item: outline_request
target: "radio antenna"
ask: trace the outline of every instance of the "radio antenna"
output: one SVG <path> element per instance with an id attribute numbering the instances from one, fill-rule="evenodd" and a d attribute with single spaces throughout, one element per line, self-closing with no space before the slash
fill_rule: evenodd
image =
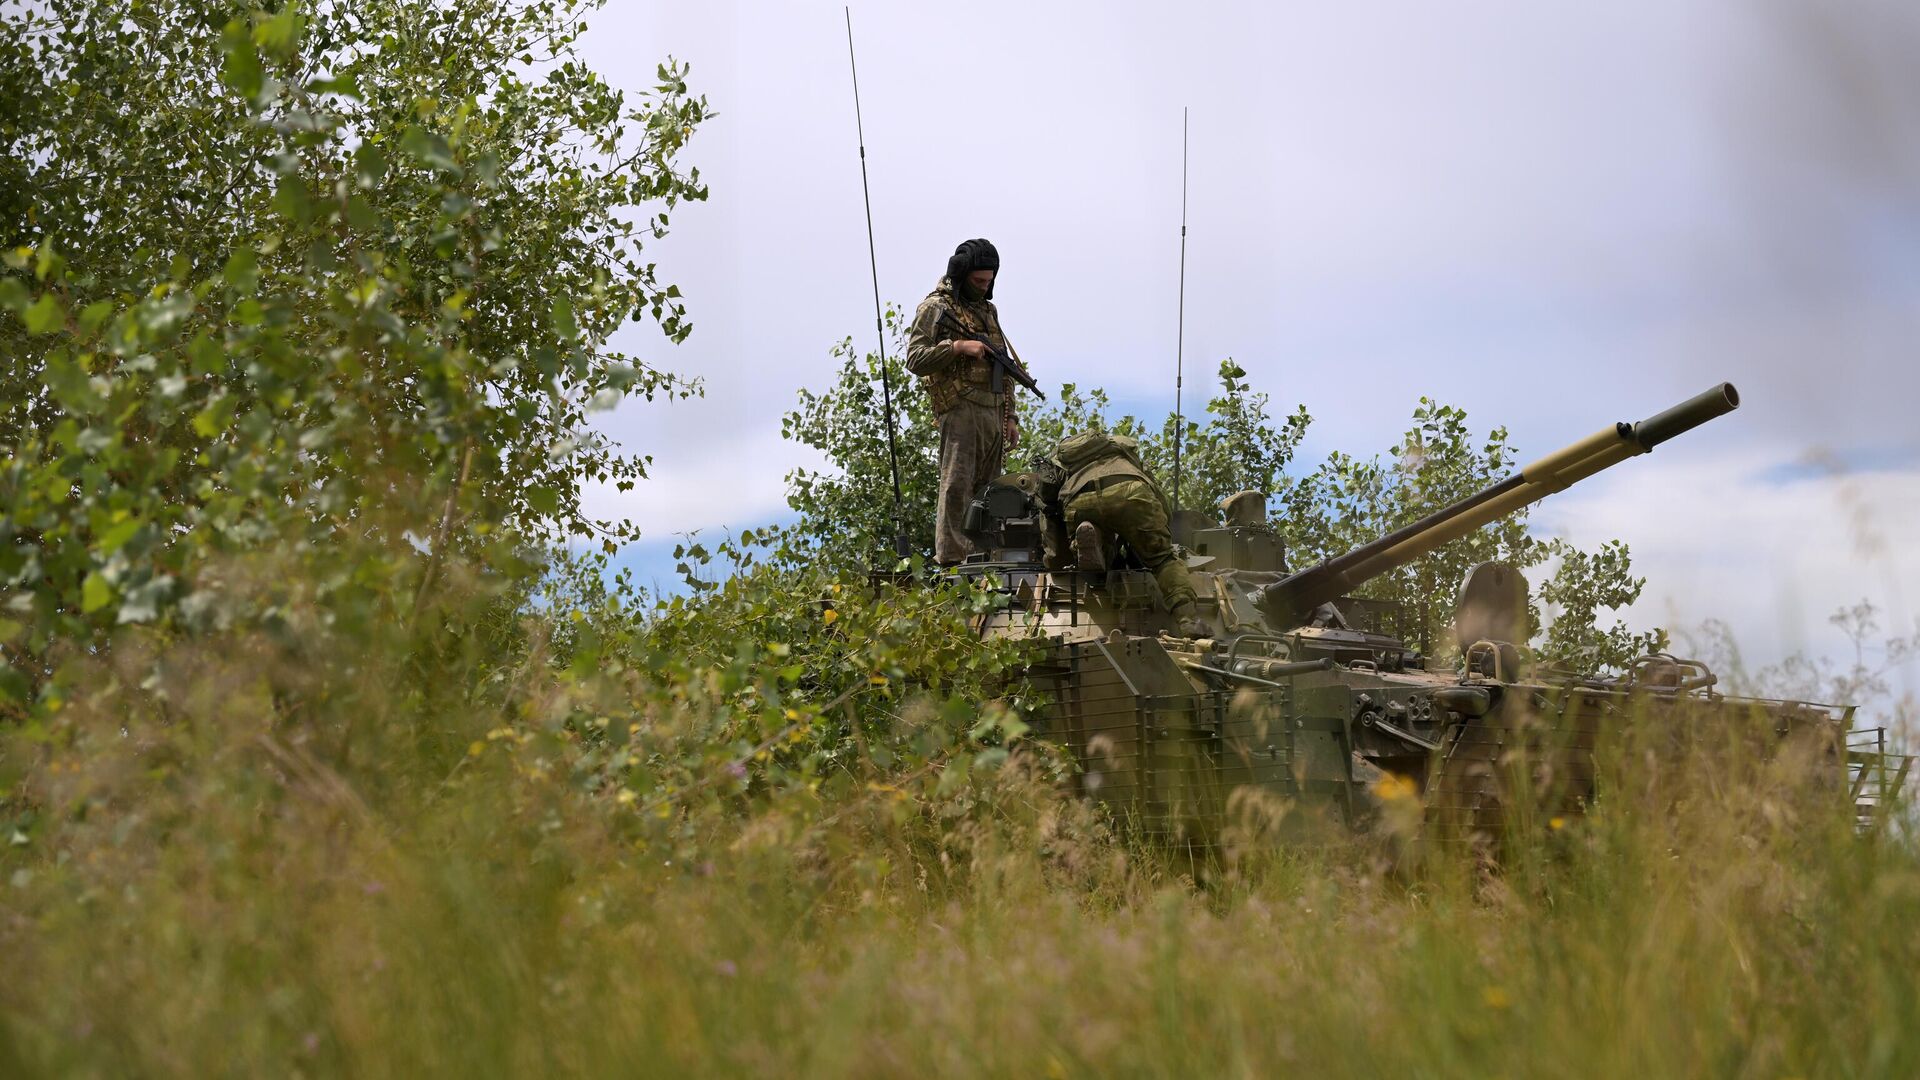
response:
<path id="1" fill-rule="evenodd" d="M 1180 508 L 1180 469 L 1184 424 L 1182 408 L 1184 329 L 1184 286 L 1187 238 L 1188 110 L 1183 106 L 1182 151 L 1182 178 L 1179 287 L 1176 357 L 1176 399 L 1173 456 L 1173 475 L 1172 509 L 1176 514 Z"/>
<path id="2" fill-rule="evenodd" d="M 905 530 L 902 491 L 897 453 L 895 417 L 891 397 L 891 384 L 880 295 L 877 277 L 877 261 L 864 137 L 863 120 L 861 114 L 850 7 L 845 8 L 850 64 L 856 113 L 856 124 L 867 227 L 883 397 L 887 434 L 887 446 L 893 496 L 894 549 L 896 556 L 903 559 L 909 557 L 911 546 Z"/>

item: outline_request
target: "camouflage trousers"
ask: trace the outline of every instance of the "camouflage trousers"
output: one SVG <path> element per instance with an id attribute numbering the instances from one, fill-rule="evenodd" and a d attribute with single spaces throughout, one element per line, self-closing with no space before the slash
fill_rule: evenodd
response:
<path id="1" fill-rule="evenodd" d="M 1185 562 L 1174 553 L 1166 505 L 1157 489 L 1142 479 L 1122 479 L 1078 493 L 1065 503 L 1064 514 L 1069 533 L 1082 521 L 1090 521 L 1108 535 L 1120 537 L 1154 575 L 1163 599 L 1170 610 L 1197 599 Z"/>
<path id="2" fill-rule="evenodd" d="M 961 562 L 973 548 L 963 529 L 968 507 L 985 484 L 1003 473 L 1005 446 L 1001 410 L 964 401 L 938 417 L 940 436 L 940 474 L 935 533 L 935 559 L 944 566 Z"/>

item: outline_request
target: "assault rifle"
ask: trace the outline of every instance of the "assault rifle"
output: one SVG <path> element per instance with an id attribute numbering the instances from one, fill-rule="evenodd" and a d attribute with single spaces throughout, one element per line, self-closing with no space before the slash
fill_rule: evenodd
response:
<path id="1" fill-rule="evenodd" d="M 1003 393 L 1006 379 L 1011 379 L 1043 400 L 1047 397 L 1021 362 L 1009 354 L 995 347 L 992 342 L 984 337 L 970 332 L 949 313 L 942 312 L 941 320 L 961 333 L 963 339 L 979 342 L 985 347 L 988 357 L 993 363 L 990 378 L 990 390 L 996 394 Z"/>

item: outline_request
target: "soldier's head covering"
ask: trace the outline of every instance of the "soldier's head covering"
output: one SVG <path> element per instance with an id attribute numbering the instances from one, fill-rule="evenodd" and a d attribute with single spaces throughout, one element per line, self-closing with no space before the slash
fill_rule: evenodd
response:
<path id="1" fill-rule="evenodd" d="M 974 271 L 989 270 L 998 271 L 1000 262 L 997 250 L 991 242 L 981 237 L 960 243 L 948 263 L 947 276 L 954 287 L 969 299 L 992 299 L 993 289 L 991 284 L 979 296 L 968 281 L 968 275 Z"/>

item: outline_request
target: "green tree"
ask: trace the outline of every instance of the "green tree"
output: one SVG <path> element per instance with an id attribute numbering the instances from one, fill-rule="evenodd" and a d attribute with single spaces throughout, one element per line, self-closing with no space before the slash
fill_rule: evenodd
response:
<path id="1" fill-rule="evenodd" d="M 883 409 L 882 362 L 878 352 L 859 352 L 849 338 L 834 345 L 832 355 L 840 361 L 833 385 L 821 392 L 800 389 L 798 405 L 782 418 L 782 436 L 825 455 L 832 469 L 797 468 L 787 473 L 788 505 L 800 518 L 787 537 L 796 553 L 807 552 L 841 566 L 857 567 L 890 559 L 896 519 L 889 448 L 889 418 Z M 927 400 L 904 364 L 906 326 L 900 311 L 890 306 L 885 315 L 888 344 L 885 372 L 893 393 L 893 439 L 900 472 L 902 522 L 906 536 L 923 546 L 933 534 L 939 436 Z"/>
<path id="2" fill-rule="evenodd" d="M 1498 427 L 1477 438 L 1463 410 L 1422 397 L 1414 411 L 1411 426 L 1383 460 L 1335 452 L 1310 473 L 1282 487 L 1278 523 L 1295 566 L 1326 559 L 1414 523 L 1511 475 L 1521 464 L 1506 427 Z M 1537 538 L 1529 528 L 1530 507 L 1521 509 L 1361 586 L 1357 595 L 1399 603 L 1414 619 L 1407 634 L 1425 650 L 1446 652 L 1454 598 L 1467 572 L 1478 563 L 1498 560 L 1525 571 L 1559 560 L 1536 598 L 1557 609 L 1557 616 L 1536 644 L 1549 659 L 1586 672 L 1614 667 L 1665 643 L 1663 632 L 1635 633 L 1621 623 L 1598 625 L 1602 610 L 1627 608 L 1640 594 L 1645 579 L 1632 576 L 1629 547 L 1620 541 L 1608 541 L 1598 552 L 1586 553 L 1562 540 Z M 1542 624 L 1535 604 L 1532 622 L 1537 636 Z"/>
<path id="3" fill-rule="evenodd" d="M 1240 489 L 1266 490 L 1292 566 L 1300 567 L 1337 555 L 1414 522 L 1511 475 L 1519 460 L 1505 427 L 1476 436 L 1463 410 L 1421 398 L 1411 426 L 1385 459 L 1335 452 L 1309 471 L 1295 475 L 1287 471 L 1312 420 L 1304 407 L 1275 420 L 1266 394 L 1253 390 L 1243 369 L 1229 359 L 1219 366 L 1219 388 L 1199 417 L 1184 419 L 1180 487 L 1182 507 L 1206 510 Z M 1538 597 L 1555 616 L 1543 633 L 1535 610 L 1536 644 L 1549 659 L 1589 672 L 1619 665 L 1665 643 L 1663 632 L 1635 633 L 1618 620 L 1602 626 L 1601 614 L 1631 605 L 1645 581 L 1632 575 L 1629 548 L 1616 540 L 1589 554 L 1561 540 L 1535 537 L 1524 509 L 1362 586 L 1358 595 L 1402 604 L 1412 621 L 1403 630 L 1424 649 L 1445 652 L 1455 594 L 1467 571 L 1482 561 L 1499 560 L 1526 571 L 1553 565 Z M 822 556 L 862 565 L 880 561 L 891 533 L 892 505 L 876 353 L 859 354 L 844 341 L 834 349 L 841 362 L 834 385 L 823 392 L 801 391 L 799 407 L 783 421 L 783 434 L 824 454 L 830 468 L 789 473 L 789 504 L 801 517 L 789 535 Z M 1066 384 L 1045 404 L 1022 397 L 1024 444 L 1008 458 L 1013 469 L 1070 433 L 1096 428 L 1137 438 L 1144 462 L 1167 490 L 1172 486 L 1173 415 L 1154 425 L 1128 413 L 1116 415 L 1106 391 Z M 938 441 L 924 398 L 897 360 L 891 360 L 908 535 L 923 545 L 931 535 Z M 902 353 L 896 312 L 891 355 Z"/>
<path id="4" fill-rule="evenodd" d="M 271 548 L 315 571 L 268 584 L 354 602 L 345 608 L 409 617 L 451 558 L 486 557 L 509 568 L 526 541 L 630 535 L 623 524 L 589 520 L 579 502 L 586 483 L 633 484 L 646 464 L 589 431 L 589 413 L 630 394 L 690 393 L 692 385 L 609 347 L 615 330 L 631 321 L 656 322 L 670 341 L 689 332 L 677 288 L 659 281 L 642 243 L 665 234 L 670 209 L 707 191 L 676 157 L 709 110 L 687 87 L 684 65 L 662 64 L 651 92 L 630 102 L 575 56 L 590 0 L 374 0 L 241 9 L 186 0 L 48 0 L 0 27 L 8 237 L 0 286 L 0 344 L 11 361 L 0 377 L 0 643 L 32 673 L 58 641 L 104 644 L 115 626 L 233 618 L 216 585 L 236 556 Z"/>

